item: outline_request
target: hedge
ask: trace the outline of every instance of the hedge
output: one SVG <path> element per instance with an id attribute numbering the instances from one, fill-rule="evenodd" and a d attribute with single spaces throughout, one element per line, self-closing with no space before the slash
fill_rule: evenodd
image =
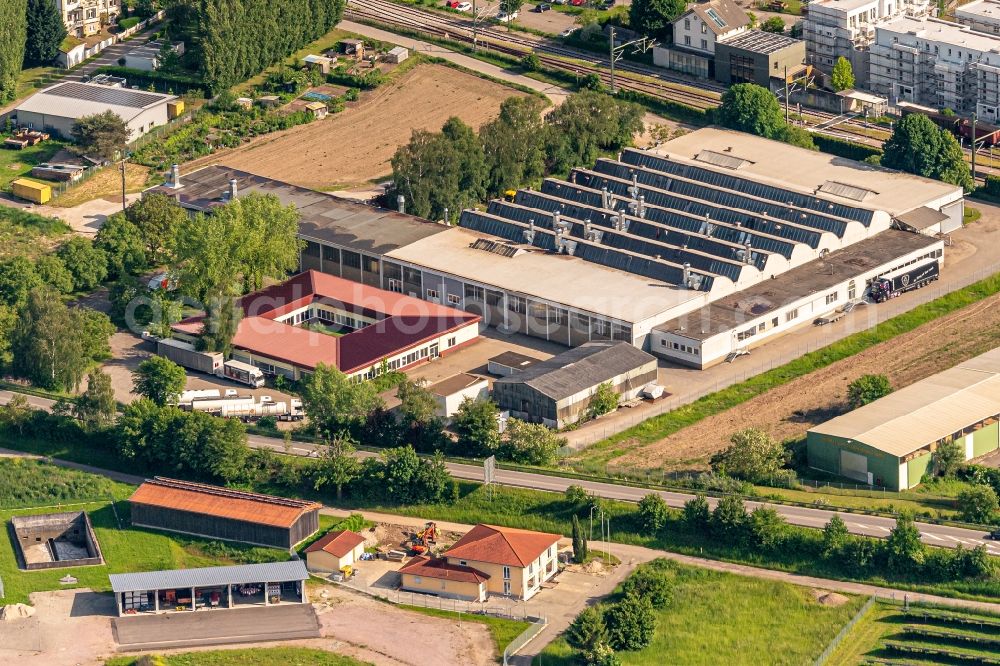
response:
<path id="1" fill-rule="evenodd" d="M 139 24 L 142 20 L 138 17 L 130 17 L 119 20 L 117 24 L 120 30 L 124 31 L 129 29 Z"/>
<path id="2" fill-rule="evenodd" d="M 152 85 L 158 90 L 166 91 L 171 90 L 175 93 L 185 93 L 195 89 L 201 91 L 204 87 L 203 81 L 195 77 L 173 74 L 168 74 L 156 71 L 147 71 L 119 66 L 109 65 L 96 68 L 95 73 L 109 74 L 126 78 L 129 86 L 135 85 L 144 88 Z"/>
<path id="3" fill-rule="evenodd" d="M 856 161 L 864 161 L 865 159 L 874 155 L 882 156 L 882 150 L 878 148 L 834 137 L 827 136 L 814 133 L 812 136 L 814 142 L 820 151 Z"/>

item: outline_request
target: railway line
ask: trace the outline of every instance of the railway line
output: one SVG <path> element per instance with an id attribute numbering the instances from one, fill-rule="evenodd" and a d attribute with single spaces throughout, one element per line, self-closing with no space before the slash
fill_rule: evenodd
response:
<path id="1" fill-rule="evenodd" d="M 547 68 L 562 71 L 580 77 L 596 75 L 604 85 L 610 85 L 609 58 L 596 53 L 565 46 L 557 42 L 528 33 L 508 31 L 491 23 L 479 22 L 475 29 L 471 17 L 413 7 L 389 0 L 349 0 L 344 15 L 352 20 L 388 27 L 397 26 L 438 38 L 477 46 L 483 50 L 517 58 L 533 51 Z M 724 86 L 710 81 L 693 81 L 662 69 L 627 61 L 617 61 L 616 66 L 616 87 L 660 100 L 679 104 L 699 110 L 707 110 L 718 106 Z M 880 128 L 872 127 L 861 120 L 850 118 L 829 127 L 815 128 L 841 115 L 808 108 L 802 111 L 806 128 L 815 133 L 880 148 L 885 140 L 876 135 Z M 982 154 L 983 160 L 976 168 L 980 174 L 998 174 L 1000 170 L 986 165 L 986 155 Z M 968 162 L 971 155 L 969 149 L 963 149 Z"/>

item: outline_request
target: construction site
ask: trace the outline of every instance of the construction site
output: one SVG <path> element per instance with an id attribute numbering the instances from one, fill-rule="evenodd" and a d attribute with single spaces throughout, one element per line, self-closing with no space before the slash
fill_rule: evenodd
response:
<path id="1" fill-rule="evenodd" d="M 26 570 L 35 570 L 104 564 L 103 557 L 89 518 L 84 511 L 11 517 L 10 526 L 20 567 Z"/>

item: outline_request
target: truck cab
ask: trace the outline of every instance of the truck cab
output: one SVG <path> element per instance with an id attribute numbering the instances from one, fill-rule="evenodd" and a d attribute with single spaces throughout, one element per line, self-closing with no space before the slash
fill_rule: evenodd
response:
<path id="1" fill-rule="evenodd" d="M 225 362 L 222 366 L 220 376 L 257 388 L 262 387 L 265 382 L 264 374 L 260 369 L 255 366 L 239 361 L 231 360 Z"/>

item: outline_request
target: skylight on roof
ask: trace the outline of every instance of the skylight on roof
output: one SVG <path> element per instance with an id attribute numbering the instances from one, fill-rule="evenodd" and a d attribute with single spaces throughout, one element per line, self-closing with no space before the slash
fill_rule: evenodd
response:
<path id="1" fill-rule="evenodd" d="M 825 181 L 818 189 L 819 192 L 849 199 L 860 202 L 864 201 L 868 198 L 878 193 L 868 189 L 835 181 Z"/>
<path id="2" fill-rule="evenodd" d="M 712 165 L 735 170 L 748 165 L 753 164 L 753 162 L 730 154 L 707 150 L 701 150 L 695 158 L 698 161 L 707 163 Z"/>
<path id="3" fill-rule="evenodd" d="M 714 8 L 710 8 L 706 10 L 706 13 L 719 28 L 724 27 L 727 25 L 726 21 L 721 18 L 718 14 Z"/>

